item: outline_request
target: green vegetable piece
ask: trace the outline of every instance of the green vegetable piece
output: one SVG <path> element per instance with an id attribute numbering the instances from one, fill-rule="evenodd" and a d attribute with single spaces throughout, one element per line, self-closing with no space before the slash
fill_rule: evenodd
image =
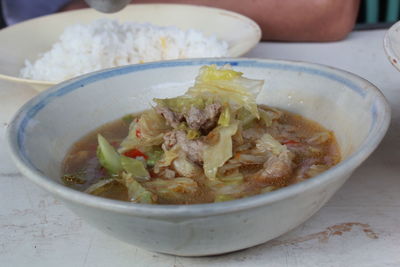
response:
<path id="1" fill-rule="evenodd" d="M 256 117 L 253 115 L 247 110 L 243 108 L 242 108 L 238 110 L 237 117 L 238 120 L 241 121 L 242 125 L 242 127 L 244 130 L 252 127 L 255 121 Z"/>
<path id="2" fill-rule="evenodd" d="M 216 179 L 216 176 L 218 168 L 224 165 L 227 160 L 232 157 L 232 136 L 237 132 L 238 126 L 238 122 L 234 122 L 226 127 L 219 126 L 213 130 L 219 133 L 219 139 L 217 143 L 211 146 L 207 146 L 204 150 L 203 154 L 204 162 L 203 167 L 205 175 L 211 180 Z"/>
<path id="3" fill-rule="evenodd" d="M 223 202 L 233 200 L 236 198 L 230 195 L 226 195 L 220 194 L 222 195 L 216 195 L 214 202 Z"/>
<path id="4" fill-rule="evenodd" d="M 200 132 L 197 130 L 192 129 L 188 129 L 187 134 L 187 138 L 190 140 L 196 139 L 200 137 Z"/>
<path id="5" fill-rule="evenodd" d="M 237 172 L 230 175 L 222 177 L 219 177 L 219 181 L 220 180 L 225 183 L 234 184 L 239 184 L 243 183 L 244 179 L 244 175 L 239 172 Z"/>
<path id="6" fill-rule="evenodd" d="M 146 190 L 144 191 L 139 195 L 138 199 L 139 203 L 152 204 L 154 203 L 153 198 L 153 194 L 149 191 Z"/>
<path id="7" fill-rule="evenodd" d="M 133 120 L 129 128 L 129 133 L 127 137 L 122 141 L 120 145 L 119 152 L 122 153 L 132 149 L 138 149 L 142 151 L 146 151 L 149 147 L 161 145 L 164 142 L 163 137 L 166 132 L 170 130 L 170 127 L 166 124 L 166 120 L 153 109 L 151 109 L 142 113 L 138 120 Z"/>
<path id="8" fill-rule="evenodd" d="M 209 65 L 211 66 L 206 66 L 202 67 L 201 79 L 204 81 L 225 80 L 230 81 L 237 78 L 240 78 L 243 74 L 242 72 L 238 72 L 230 69 L 226 69 L 220 68 L 218 69 L 216 65 Z"/>
<path id="9" fill-rule="evenodd" d="M 183 113 L 187 111 L 189 111 L 192 106 L 197 108 L 200 109 L 204 109 L 205 105 L 205 104 L 204 100 L 200 97 L 196 97 L 180 96 L 180 97 L 161 99 L 154 98 L 153 101 L 162 106 L 168 107 L 170 109 L 175 112 L 179 113 Z"/>
<path id="10" fill-rule="evenodd" d="M 163 167 L 170 166 L 171 163 L 179 156 L 180 148 L 179 146 L 174 146 L 169 150 L 165 151 L 165 152 L 160 160 L 158 164 L 160 166 L 158 167 Z"/>
<path id="11" fill-rule="evenodd" d="M 272 125 L 272 121 L 273 121 L 270 115 L 264 110 L 263 109 L 259 109 L 260 118 L 264 123 L 266 127 L 270 127 Z"/>
<path id="12" fill-rule="evenodd" d="M 98 196 L 109 190 L 113 186 L 118 183 L 115 179 L 111 178 L 107 178 L 99 181 L 87 188 L 84 192 L 94 195 L 96 195 Z"/>
<path id="13" fill-rule="evenodd" d="M 183 122 L 179 124 L 177 128 L 179 130 L 185 131 L 187 134 L 187 138 L 191 140 L 200 137 L 201 134 L 200 133 L 198 130 L 196 130 L 189 128 L 187 124 L 184 122 Z"/>
<path id="14" fill-rule="evenodd" d="M 287 146 L 283 145 L 272 136 L 270 134 L 266 133 L 261 136 L 261 137 L 257 142 L 256 146 L 259 151 L 264 152 L 268 151 L 272 153 L 277 156 L 278 156 L 282 153 L 287 152 Z"/>
<path id="15" fill-rule="evenodd" d="M 228 106 L 225 106 L 218 120 L 218 125 L 225 126 L 229 126 L 231 114 L 230 116 L 230 110 Z"/>
<path id="16" fill-rule="evenodd" d="M 194 86 L 188 89 L 186 95 L 197 97 L 209 98 L 210 97 L 217 97 L 224 102 L 229 103 L 231 110 L 236 111 L 239 107 L 243 107 L 249 111 L 255 117 L 259 118 L 256 100 L 257 95 L 263 87 L 264 81 L 260 80 L 249 79 L 242 77 L 242 73 L 232 70 L 228 65 L 218 68 L 215 64 L 210 66 L 203 66 L 200 70 Z"/>
<path id="17" fill-rule="evenodd" d="M 180 130 L 187 131 L 189 127 L 188 126 L 185 122 L 181 122 L 178 126 L 177 129 Z"/>
<path id="18" fill-rule="evenodd" d="M 153 167 L 162 157 L 164 153 L 163 150 L 155 150 L 151 152 L 149 152 L 147 153 L 148 157 L 146 164 L 151 167 Z"/>
<path id="19" fill-rule="evenodd" d="M 145 183 L 146 187 L 157 193 L 158 196 L 163 199 L 176 200 L 180 199 L 181 200 L 186 198 L 191 195 L 196 194 L 198 191 L 199 186 L 198 186 L 197 182 L 190 178 L 184 177 L 178 177 L 170 180 L 158 179 L 153 180 L 150 182 Z"/>
<path id="20" fill-rule="evenodd" d="M 113 146 L 109 144 L 105 138 L 102 135 L 98 134 L 98 140 L 97 157 L 101 165 L 111 174 L 118 174 L 121 170 L 122 172 L 122 166 L 120 160 L 120 154 L 115 150 Z"/>
<path id="21" fill-rule="evenodd" d="M 129 174 L 130 174 L 136 179 L 140 181 L 147 181 L 150 179 L 150 175 L 146 168 L 145 169 L 144 163 L 140 160 L 124 156 L 121 156 L 121 164 L 123 169 Z"/>
<path id="22" fill-rule="evenodd" d="M 123 183 L 127 188 L 129 197 L 132 202 L 150 204 L 154 203 L 155 196 L 149 191 L 144 188 L 141 184 L 132 177 L 132 175 L 125 173 L 122 174 L 122 179 Z"/>

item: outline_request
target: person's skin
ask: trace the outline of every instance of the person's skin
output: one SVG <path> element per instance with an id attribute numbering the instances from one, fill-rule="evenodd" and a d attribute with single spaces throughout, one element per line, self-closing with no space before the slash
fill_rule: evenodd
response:
<path id="1" fill-rule="evenodd" d="M 158 0 L 135 0 L 131 3 L 180 3 L 210 6 L 229 10 L 240 13 L 253 19 L 260 25 L 263 33 L 263 40 L 290 41 L 335 41 L 343 39 L 352 31 L 357 17 L 360 0 Z M 62 11 L 86 7 L 88 6 L 83 0 L 73 0 L 70 4 L 66 5 Z"/>

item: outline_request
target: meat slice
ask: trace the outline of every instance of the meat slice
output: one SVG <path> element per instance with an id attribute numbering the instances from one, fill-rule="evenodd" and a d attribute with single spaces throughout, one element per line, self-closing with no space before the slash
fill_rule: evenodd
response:
<path id="1" fill-rule="evenodd" d="M 243 130 L 242 133 L 243 138 L 245 141 L 246 142 L 253 142 L 260 139 L 265 133 L 264 129 L 262 128 L 248 128 L 250 129 Z"/>
<path id="2" fill-rule="evenodd" d="M 189 127 L 196 130 L 201 130 L 208 131 L 215 127 L 217 125 L 218 119 L 220 115 L 222 106 L 219 102 L 207 105 L 203 110 L 202 110 L 192 106 L 188 113 L 184 115 L 184 116 Z"/>
<path id="3" fill-rule="evenodd" d="M 191 129 L 198 130 L 208 131 L 215 127 L 217 124 L 222 107 L 220 103 L 215 103 L 207 105 L 204 109 L 199 109 L 193 106 L 184 114 L 175 112 L 167 107 L 158 105 L 154 108 L 158 113 L 164 117 L 167 122 L 167 124 L 174 128 L 178 127 L 180 123 L 186 120 L 187 124 Z"/>
<path id="4" fill-rule="evenodd" d="M 289 155 L 290 152 L 283 152 L 277 156 L 272 154 L 264 164 L 262 169 L 259 175 L 262 179 L 271 179 L 269 180 L 281 179 L 290 176 L 292 173 L 293 169 L 291 157 Z"/>
<path id="5" fill-rule="evenodd" d="M 294 167 L 289 153 L 283 153 L 278 156 L 271 154 L 267 161 L 264 164 L 262 169 L 253 175 L 251 179 L 259 183 L 266 185 L 273 185 L 281 187 L 282 186 L 287 186 L 290 182 Z"/>
<path id="6" fill-rule="evenodd" d="M 168 125 L 169 125 L 174 128 L 177 128 L 182 121 L 183 121 L 184 117 L 183 115 L 178 113 L 174 112 L 167 107 L 166 107 L 158 105 L 155 108 L 156 112 L 163 116 L 165 119 Z"/>
<path id="7" fill-rule="evenodd" d="M 193 162 L 199 164 L 203 164 L 203 152 L 206 145 L 199 139 L 195 140 L 191 140 L 187 139 L 185 132 L 180 130 L 175 130 L 165 134 L 164 138 L 163 149 L 166 150 L 172 149 L 171 148 L 176 145 L 179 145 L 182 150 L 186 155 L 187 158 Z"/>

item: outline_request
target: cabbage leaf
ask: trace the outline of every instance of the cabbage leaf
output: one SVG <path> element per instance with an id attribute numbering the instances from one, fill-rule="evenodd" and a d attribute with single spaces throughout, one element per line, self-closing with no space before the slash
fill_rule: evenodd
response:
<path id="1" fill-rule="evenodd" d="M 272 153 L 277 156 L 284 152 L 288 152 L 287 146 L 280 143 L 268 133 L 264 133 L 258 141 L 257 139 L 256 148 L 261 152 L 266 152 L 268 151 Z"/>
<path id="2" fill-rule="evenodd" d="M 124 170 L 129 174 L 130 174 L 136 179 L 140 181 L 146 181 L 150 179 L 150 175 L 145 166 L 143 162 L 143 161 L 136 159 L 124 156 L 121 156 L 121 164 Z"/>
<path id="3" fill-rule="evenodd" d="M 137 181 L 135 179 L 132 175 L 124 172 L 122 174 L 122 182 L 126 187 L 128 191 L 128 195 L 131 202 L 142 203 L 150 204 L 154 203 L 155 196 L 151 192 L 147 190 Z"/>
<path id="4" fill-rule="evenodd" d="M 202 170 L 199 166 L 192 162 L 187 159 L 185 155 L 180 155 L 179 157 L 175 159 L 172 164 L 174 168 L 181 176 L 188 177 L 192 178 L 201 176 L 202 174 Z"/>
<path id="5" fill-rule="evenodd" d="M 195 194 L 199 188 L 197 182 L 192 179 L 185 177 L 179 177 L 170 180 L 158 179 L 160 178 L 145 183 L 146 187 L 147 187 L 155 191 L 159 197 L 173 201 L 180 200 L 184 200 L 188 195 Z"/>
<path id="6" fill-rule="evenodd" d="M 200 109 L 204 109 L 205 107 L 205 101 L 200 97 L 193 97 L 185 95 L 173 98 L 171 98 L 159 99 L 155 98 L 152 100 L 161 106 L 167 107 L 174 112 L 181 113 L 185 113 L 189 111 L 192 106 L 197 108 Z"/>
<path id="7" fill-rule="evenodd" d="M 148 159 L 146 161 L 147 166 L 148 166 L 152 167 L 156 165 L 156 164 L 162 157 L 164 153 L 164 151 L 160 149 L 153 149 L 147 153 L 148 157 Z"/>
<path id="8" fill-rule="evenodd" d="M 266 127 L 270 127 L 272 125 L 273 121 L 278 119 L 282 116 L 282 112 L 274 108 L 270 107 L 265 107 L 263 108 L 259 108 L 259 112 L 261 121 L 264 122 L 264 123 Z"/>
<path id="9" fill-rule="evenodd" d="M 266 127 L 270 127 L 272 124 L 273 120 L 271 116 L 264 110 L 263 109 L 259 109 L 260 118 L 264 123 Z"/>
<path id="10" fill-rule="evenodd" d="M 107 179 L 103 179 L 93 184 L 84 191 L 86 193 L 98 196 L 106 192 L 116 184 L 118 184 L 118 182 L 113 178 L 109 178 Z"/>
<path id="11" fill-rule="evenodd" d="M 163 155 L 160 160 L 156 163 L 156 169 L 159 169 L 161 167 L 166 167 L 171 165 L 172 161 L 174 161 L 180 154 L 180 146 L 176 145 L 169 150 L 165 150 Z"/>
<path id="12" fill-rule="evenodd" d="M 165 119 L 160 115 L 153 109 L 143 112 L 138 120 L 131 123 L 128 136 L 123 140 L 118 151 L 122 153 L 131 149 L 138 148 L 144 151 L 148 150 L 152 146 L 157 145 L 161 145 L 163 142 L 163 136 L 170 128 L 166 123 Z"/>
<path id="13" fill-rule="evenodd" d="M 120 155 L 114 148 L 102 135 L 98 134 L 98 138 L 97 157 L 99 161 L 100 164 L 111 174 L 118 174 L 121 170 L 122 172 L 122 166 L 120 160 Z"/>
<path id="14" fill-rule="evenodd" d="M 228 175 L 222 176 L 217 178 L 221 181 L 225 183 L 239 183 L 237 184 L 243 183 L 244 179 L 244 177 L 242 173 L 240 173 L 238 169 L 236 171 Z"/>
<path id="15" fill-rule="evenodd" d="M 203 153 L 204 164 L 203 165 L 205 175 L 210 179 L 216 179 L 216 175 L 219 167 L 223 166 L 226 161 L 232 157 L 232 137 L 238 129 L 238 122 L 232 122 L 228 127 L 219 126 L 212 131 L 218 132 L 219 136 L 218 142 L 214 145 L 210 145 L 206 147 Z"/>
<path id="16" fill-rule="evenodd" d="M 221 113 L 218 120 L 218 125 L 224 126 L 228 126 L 230 123 L 231 118 L 231 114 L 230 110 L 228 106 L 226 106 Z"/>
<path id="17" fill-rule="evenodd" d="M 265 82 L 262 80 L 255 80 L 242 77 L 243 73 L 232 70 L 229 64 L 218 69 L 216 65 L 211 65 L 209 66 L 203 66 L 200 70 L 199 74 L 196 79 L 195 85 L 188 90 L 186 94 L 187 95 L 195 97 L 200 97 L 203 99 L 211 99 L 217 97 L 223 102 L 229 103 L 234 112 L 241 107 L 243 107 L 249 111 L 256 117 L 259 118 L 258 107 L 257 109 L 256 98 Z"/>
<path id="18" fill-rule="evenodd" d="M 256 117 L 247 110 L 243 108 L 241 108 L 237 111 L 236 116 L 236 118 L 241 122 L 242 126 L 243 129 L 247 129 L 252 127 L 253 126 L 256 119 Z M 263 115 L 261 114 L 260 114 L 261 116 Z"/>

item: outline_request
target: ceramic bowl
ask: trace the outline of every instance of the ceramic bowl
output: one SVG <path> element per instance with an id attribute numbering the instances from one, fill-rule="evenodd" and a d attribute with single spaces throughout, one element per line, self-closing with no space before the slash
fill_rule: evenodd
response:
<path id="1" fill-rule="evenodd" d="M 306 220 L 321 208 L 342 185 L 352 173 L 376 148 L 386 132 L 390 119 L 389 105 L 379 89 L 367 81 L 350 73 L 324 66 L 299 62 L 247 59 L 206 59 L 196 60 L 169 61 L 128 66 L 97 72 L 62 83 L 38 95 L 21 108 L 9 126 L 8 141 L 12 155 L 20 171 L 31 180 L 61 200 L 86 221 L 112 236 L 148 250 L 178 255 L 191 256 L 218 254 L 242 249 L 265 242 L 291 230 Z M 257 98 L 258 103 L 279 107 L 302 115 L 318 122 L 335 133 L 340 147 L 343 160 L 329 170 L 309 180 L 269 193 L 221 203 L 190 205 L 145 205 L 100 198 L 71 189 L 63 185 L 60 180 L 62 160 L 72 144 L 84 135 L 105 123 L 119 118 L 126 114 L 149 109 L 152 98 L 172 97 L 182 94 L 192 83 L 200 67 L 207 64 L 231 64 L 235 69 L 244 73 L 246 77 L 265 80 L 265 87 Z"/>
<path id="2" fill-rule="evenodd" d="M 175 26 L 181 29 L 195 29 L 203 33 L 207 36 L 214 36 L 228 43 L 228 52 L 230 57 L 237 57 L 243 55 L 255 46 L 261 40 L 261 31 L 259 26 L 252 20 L 242 15 L 226 10 L 202 6 L 167 4 L 135 4 L 127 7 L 121 11 L 113 14 L 104 14 L 91 9 L 85 9 L 55 14 L 34 19 L 5 28 L 0 31 L 0 79 L 26 84 L 41 92 L 56 83 L 52 82 L 19 78 L 19 74 L 24 65 L 26 58 L 32 62 L 37 59 L 39 55 L 51 49 L 52 44 L 56 42 L 66 27 L 75 24 L 87 24 L 97 19 L 104 18 L 116 19 L 121 22 L 130 21 L 141 23 L 150 23 L 161 26 Z"/>
<path id="3" fill-rule="evenodd" d="M 384 48 L 387 56 L 392 65 L 398 70 L 400 71 L 400 21 L 398 21 L 398 22 L 392 25 L 386 33 L 384 37 Z"/>

